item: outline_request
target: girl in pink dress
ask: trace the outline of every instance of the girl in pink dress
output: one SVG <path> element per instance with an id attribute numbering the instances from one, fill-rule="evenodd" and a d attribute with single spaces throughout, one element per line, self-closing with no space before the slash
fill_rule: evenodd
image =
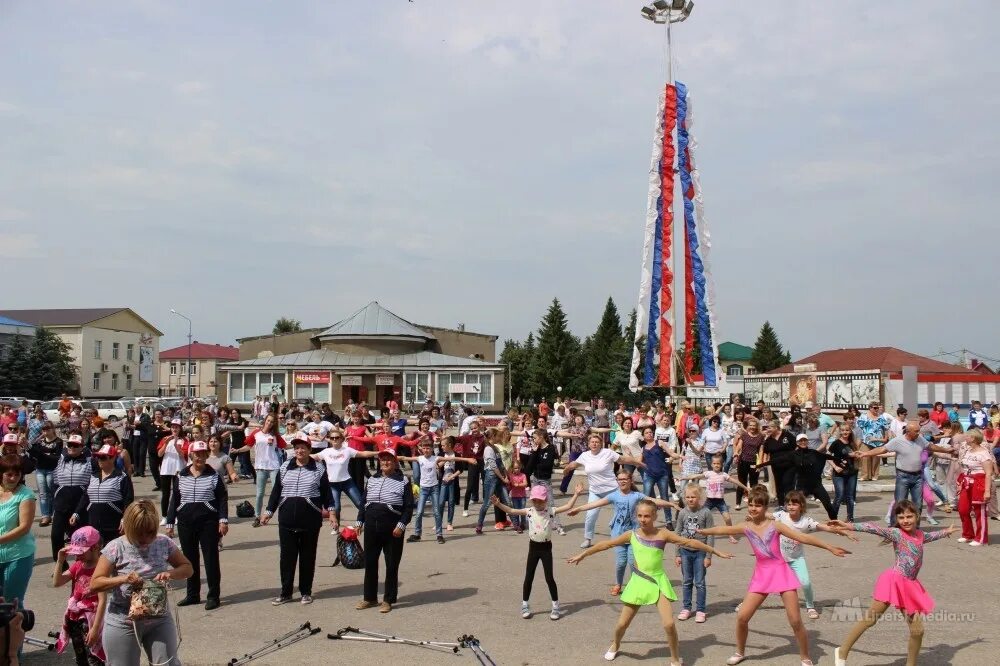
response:
<path id="1" fill-rule="evenodd" d="M 801 619 L 797 590 L 799 586 L 798 579 L 785 560 L 780 549 L 780 537 L 784 536 L 804 544 L 825 549 L 840 558 L 850 552 L 766 517 L 766 512 L 770 499 L 766 487 L 758 485 L 748 493 L 748 520 L 738 525 L 708 528 L 698 532 L 708 535 L 722 536 L 745 535 L 753 548 L 756 559 L 755 568 L 743 601 L 738 608 L 736 632 L 736 653 L 725 662 L 731 666 L 744 661 L 750 620 L 769 594 L 780 594 L 790 626 L 796 637 L 802 666 L 813 666 L 809 656 L 808 638 Z"/>
<path id="2" fill-rule="evenodd" d="M 854 644 L 866 630 L 874 626 L 883 613 L 891 606 L 898 608 L 906 617 L 910 630 L 908 647 L 907 666 L 915 666 L 921 646 L 923 634 L 922 615 L 933 610 L 934 602 L 917 578 L 922 562 L 924 544 L 949 536 L 956 530 L 953 525 L 946 529 L 929 532 L 917 529 L 919 514 L 917 507 L 910 500 L 902 500 L 894 506 L 897 528 L 883 527 L 875 523 L 846 523 L 839 521 L 830 521 L 827 525 L 878 535 L 893 543 L 896 557 L 894 566 L 880 574 L 875 585 L 872 604 L 865 617 L 852 628 L 842 645 L 835 649 L 835 666 L 846 666 L 849 653 Z"/>

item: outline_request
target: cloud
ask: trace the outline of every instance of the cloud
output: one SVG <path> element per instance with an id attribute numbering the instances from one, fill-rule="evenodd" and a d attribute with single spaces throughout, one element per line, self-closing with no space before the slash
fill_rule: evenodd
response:
<path id="1" fill-rule="evenodd" d="M 199 95 L 204 92 L 210 89 L 210 85 L 202 81 L 193 80 L 179 83 L 174 87 L 174 90 L 178 95 L 190 97 Z"/>
<path id="2" fill-rule="evenodd" d="M 32 259 L 41 256 L 40 247 L 40 240 L 37 234 L 21 233 L 6 233 L 0 232 L 0 258 L 13 260 L 28 259 Z"/>

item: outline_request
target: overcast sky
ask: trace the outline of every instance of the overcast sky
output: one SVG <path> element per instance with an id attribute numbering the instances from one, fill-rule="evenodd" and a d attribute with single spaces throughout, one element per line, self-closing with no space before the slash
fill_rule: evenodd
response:
<path id="1" fill-rule="evenodd" d="M 561 298 L 576 334 L 592 333 L 609 294 L 627 312 L 637 297 L 653 119 L 664 76 L 664 31 L 640 19 L 638 1 L 372 2 L 190 2 L 143 0 L 111 3 L 0 1 L 0 247 L 7 308 L 130 306 L 165 332 L 162 347 L 183 343 L 187 323 L 169 314 L 171 306 L 194 318 L 196 340 L 221 343 L 269 331 L 277 316 L 293 316 L 307 326 L 329 325 L 374 299 L 411 321 L 520 338 L 536 327 L 553 295 Z M 676 75 L 692 89 L 707 219 L 711 228 L 720 338 L 750 344 L 767 317 L 796 358 L 830 347 L 892 345 L 927 355 L 966 347 L 998 358 L 994 250 L 1000 164 L 1000 47 L 995 38 L 1000 6 L 992 2 L 698 2 L 692 19 L 675 30 Z"/>

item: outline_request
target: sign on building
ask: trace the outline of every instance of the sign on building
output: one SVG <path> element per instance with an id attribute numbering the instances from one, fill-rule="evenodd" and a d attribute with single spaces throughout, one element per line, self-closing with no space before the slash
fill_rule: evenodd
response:
<path id="1" fill-rule="evenodd" d="M 879 400 L 881 395 L 881 380 L 878 372 L 849 373 L 820 373 L 748 376 L 744 378 L 744 388 L 745 402 L 752 405 L 761 399 L 769 407 L 782 407 L 788 405 L 802 405 L 806 402 L 813 402 L 827 408 L 844 409 L 851 405 L 866 405 L 873 400 Z"/>
<path id="2" fill-rule="evenodd" d="M 392 375 L 376 374 L 375 382 L 376 386 L 392 386 L 395 384 L 394 377 L 396 376 Z"/>
<path id="3" fill-rule="evenodd" d="M 329 371 L 324 371 L 320 372 L 294 372 L 294 384 L 325 384 L 330 382 L 330 377 L 331 375 Z"/>
<path id="4" fill-rule="evenodd" d="M 340 382 L 342 386 L 362 386 L 362 375 L 341 375 Z"/>

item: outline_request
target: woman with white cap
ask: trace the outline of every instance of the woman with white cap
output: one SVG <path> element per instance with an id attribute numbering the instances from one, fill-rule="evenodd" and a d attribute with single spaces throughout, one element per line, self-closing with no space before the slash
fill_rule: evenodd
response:
<path id="1" fill-rule="evenodd" d="M 161 526 L 166 525 L 166 516 L 173 487 L 178 473 L 187 466 L 189 443 L 182 431 L 183 424 L 181 419 L 176 418 L 170 421 L 171 434 L 161 439 L 157 447 L 157 452 L 161 459 L 160 468 L 161 512 L 162 513 Z"/>
<path id="2" fill-rule="evenodd" d="M 200 558 L 204 559 L 208 591 L 205 610 L 213 610 L 219 607 L 221 574 L 219 559 L 219 540 L 228 533 L 228 493 L 224 479 L 208 464 L 209 446 L 203 441 L 195 441 L 189 446 L 190 465 L 178 473 L 171 496 L 166 519 L 166 536 L 173 537 L 175 524 L 179 535 L 181 550 L 192 564 L 195 573 L 187 579 L 187 595 L 176 605 L 185 606 L 201 603 Z"/>
<path id="3" fill-rule="evenodd" d="M 70 525 L 76 528 L 77 523 L 90 525 L 99 532 L 102 542 L 106 544 L 120 535 L 121 523 L 125 508 L 134 500 L 134 490 L 130 477 L 116 466 L 118 452 L 115 446 L 104 445 L 92 454 L 97 461 L 97 466 L 89 480 L 86 490 L 80 497 L 75 510 L 69 521 Z"/>
<path id="4" fill-rule="evenodd" d="M 70 519 L 75 512 L 81 498 L 85 493 L 93 473 L 93 466 L 91 460 L 83 455 L 84 443 L 81 435 L 73 434 L 68 437 L 63 453 L 56 467 L 54 475 L 54 490 L 52 504 L 53 514 L 52 519 L 51 540 L 53 560 L 57 558 L 58 553 L 66 544 L 68 533 L 73 531 L 70 525 Z M 76 529 L 88 522 L 86 516 L 80 516 L 76 522 Z"/>
<path id="5" fill-rule="evenodd" d="M 311 441 L 305 433 L 297 433 L 293 438 L 294 456 L 282 464 L 278 472 L 261 524 L 267 525 L 274 513 L 278 512 L 279 534 L 281 590 L 280 595 L 272 601 L 272 605 L 280 605 L 291 601 L 296 565 L 299 565 L 299 588 L 302 604 L 312 604 L 312 590 L 319 533 L 324 519 L 333 507 L 332 493 L 324 465 L 311 458 Z"/>
<path id="6" fill-rule="evenodd" d="M 286 448 L 286 442 L 279 433 L 277 418 L 276 414 L 270 413 L 266 417 L 262 426 L 250 432 L 246 437 L 244 446 L 231 452 L 231 455 L 246 452 L 253 451 L 253 463 L 255 471 L 256 487 L 255 516 L 252 527 L 259 527 L 262 523 L 260 519 L 267 482 L 276 483 L 279 469 L 281 465 L 279 458 L 279 451 Z"/>

